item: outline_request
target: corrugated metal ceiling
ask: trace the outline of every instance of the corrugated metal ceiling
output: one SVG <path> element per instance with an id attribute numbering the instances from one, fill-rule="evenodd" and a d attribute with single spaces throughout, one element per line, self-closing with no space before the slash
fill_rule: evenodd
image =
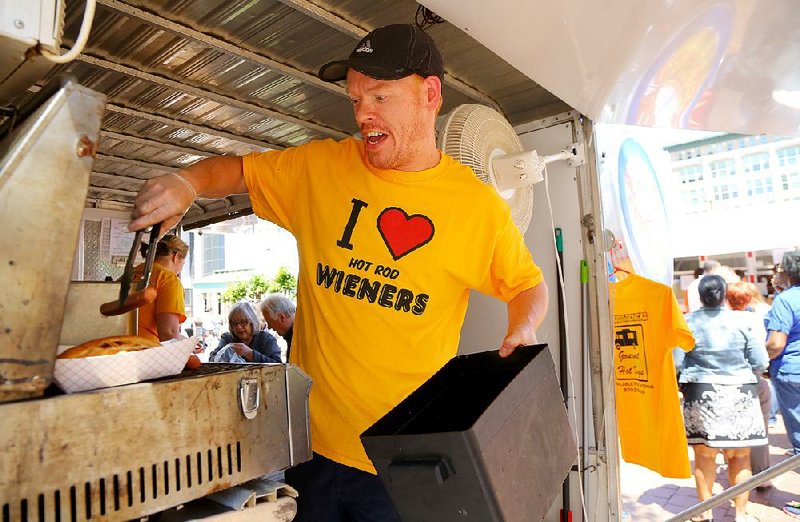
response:
<path id="1" fill-rule="evenodd" d="M 414 22 L 417 2 L 385 0 L 349 0 L 333 2 L 250 0 L 99 0 L 89 44 L 79 59 L 51 71 L 50 77 L 68 71 L 83 84 L 109 96 L 98 155 L 90 185 L 89 198 L 130 204 L 143 181 L 210 155 L 247 153 L 256 150 L 293 146 L 318 138 L 341 138 L 357 131 L 343 85 L 324 83 L 316 77 L 316 71 L 327 61 L 347 56 L 358 39 L 369 30 L 385 24 Z M 484 103 L 499 109 L 514 125 L 570 109 L 562 102 L 461 31 L 446 22 L 427 29 L 439 44 L 446 66 L 443 113 L 462 103 Z M 250 211 L 247 196 L 233 196 L 224 200 L 200 200 L 188 213 L 183 224 L 210 222 Z M 70 44 L 79 30 L 84 3 L 68 2 L 65 44 Z"/>

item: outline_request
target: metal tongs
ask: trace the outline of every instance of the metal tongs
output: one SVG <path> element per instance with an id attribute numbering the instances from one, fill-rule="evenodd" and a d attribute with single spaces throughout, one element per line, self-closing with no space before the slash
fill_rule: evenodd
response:
<path id="1" fill-rule="evenodd" d="M 100 309 L 101 314 L 108 316 L 121 315 L 154 301 L 157 295 L 156 289 L 149 286 L 150 277 L 157 249 L 157 244 L 161 228 L 160 224 L 154 224 L 150 231 L 150 240 L 142 278 L 137 287 L 137 291 L 131 295 L 130 291 L 132 284 L 135 258 L 140 246 L 144 230 L 136 231 L 120 284 L 119 299 L 102 305 Z"/>

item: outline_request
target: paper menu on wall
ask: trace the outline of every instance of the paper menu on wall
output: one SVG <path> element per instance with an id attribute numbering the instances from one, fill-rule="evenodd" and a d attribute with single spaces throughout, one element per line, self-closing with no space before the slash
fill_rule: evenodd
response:
<path id="1" fill-rule="evenodd" d="M 103 220 L 103 227 L 108 227 L 109 233 L 109 257 L 123 256 L 127 257 L 134 239 L 135 233 L 129 232 L 127 228 L 130 221 L 128 220 L 110 218 Z"/>

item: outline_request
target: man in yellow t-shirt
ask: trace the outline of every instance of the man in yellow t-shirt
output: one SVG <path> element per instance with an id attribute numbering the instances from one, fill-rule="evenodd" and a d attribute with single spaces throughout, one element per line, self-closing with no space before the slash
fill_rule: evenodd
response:
<path id="1" fill-rule="evenodd" d="M 434 123 L 442 102 L 443 62 L 433 39 L 413 25 L 394 25 L 376 29 L 361 40 L 348 59 L 323 66 L 319 76 L 328 81 L 347 79 L 347 89 L 363 139 L 317 141 L 281 151 L 203 160 L 176 174 L 147 181 L 136 200 L 132 231 L 163 220 L 165 229 L 176 223 L 198 195 L 209 198 L 248 191 L 256 214 L 289 230 L 297 239 L 300 256 L 297 311 L 291 359 L 313 378 L 310 406 L 313 459 L 286 472 L 287 481 L 300 491 L 297 520 L 398 520 L 398 516 L 358 436 L 457 354 L 459 336 L 471 288 L 507 301 L 509 324 L 499 352 L 506 357 L 518 346 L 536 343 L 536 330 L 546 312 L 547 288 L 510 216 L 509 208 L 491 187 L 481 184 L 470 170 L 436 149 Z"/>

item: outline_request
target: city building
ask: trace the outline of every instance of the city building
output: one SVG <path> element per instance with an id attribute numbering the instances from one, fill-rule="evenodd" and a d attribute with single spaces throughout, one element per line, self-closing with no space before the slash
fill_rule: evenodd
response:
<path id="1" fill-rule="evenodd" d="M 197 229 L 183 232 L 182 237 L 190 245 L 190 256 L 181 275 L 186 294 L 187 317 L 199 322 L 209 318 L 225 320 L 228 307 L 220 299 L 227 286 L 239 281 L 246 281 L 258 273 L 268 279 L 273 278 L 281 267 L 285 267 L 296 276 L 299 268 L 295 238 L 287 231 L 270 222 L 258 219 L 254 214 Z"/>
<path id="2" fill-rule="evenodd" d="M 778 262 L 785 251 L 800 245 L 800 228 L 795 226 L 800 207 L 800 138 L 724 134 L 664 148 L 670 155 L 673 175 L 671 179 L 673 200 L 670 215 L 676 277 L 691 280 L 692 272 L 704 258 L 713 258 L 732 268 L 741 270 L 766 293 L 766 281 L 774 263 Z"/>

